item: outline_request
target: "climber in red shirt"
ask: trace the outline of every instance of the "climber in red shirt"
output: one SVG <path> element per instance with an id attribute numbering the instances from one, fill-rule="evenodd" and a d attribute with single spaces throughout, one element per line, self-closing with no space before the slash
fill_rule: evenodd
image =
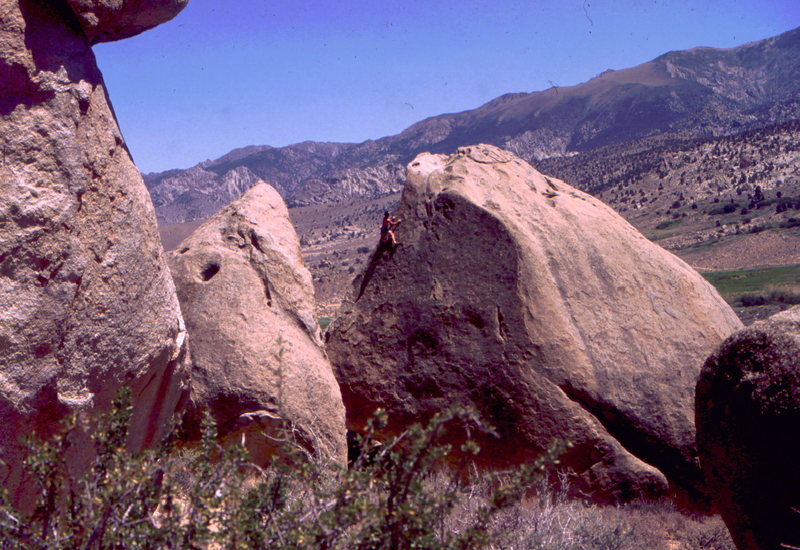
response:
<path id="1" fill-rule="evenodd" d="M 383 245 L 387 245 L 393 248 L 398 244 L 394 235 L 393 228 L 400 224 L 400 220 L 390 216 L 389 212 L 385 210 L 381 228 L 381 232 L 380 243 Z"/>

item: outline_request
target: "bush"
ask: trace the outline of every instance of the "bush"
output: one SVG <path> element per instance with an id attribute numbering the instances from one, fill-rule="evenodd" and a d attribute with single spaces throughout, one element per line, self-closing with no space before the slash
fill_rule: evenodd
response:
<path id="1" fill-rule="evenodd" d="M 766 305 L 795 305 L 800 304 L 800 294 L 790 290 L 780 289 L 774 289 L 765 292 L 747 293 L 740 296 L 734 301 L 734 306 L 744 307 L 748 307 Z"/>
<path id="2" fill-rule="evenodd" d="M 709 215 L 714 215 L 729 214 L 735 212 L 738 206 L 734 203 L 727 203 L 723 205 L 715 207 L 709 210 Z"/>
<path id="3" fill-rule="evenodd" d="M 785 228 L 790 228 L 800 226 L 800 219 L 792 217 L 790 218 L 780 224 L 780 227 Z"/>
<path id="4" fill-rule="evenodd" d="M 683 219 L 680 217 L 667 220 L 663 221 L 656 225 L 655 228 L 657 230 L 662 230 L 667 229 L 676 225 L 678 225 L 683 222 Z"/>
<path id="5" fill-rule="evenodd" d="M 772 228 L 772 225 L 768 224 L 764 224 L 766 225 L 756 225 L 750 228 L 749 232 L 753 234 L 756 234 L 767 230 Z"/>
<path id="6" fill-rule="evenodd" d="M 62 457 L 80 423 L 73 417 L 65 425 L 62 435 L 46 442 L 30 440 L 30 454 L 24 465 L 37 484 L 35 511 L 25 515 L 10 507 L 6 496 L 0 504 L 0 538 L 3 549 L 62 549 L 211 548 L 330 549 L 483 548 L 494 535 L 493 521 L 499 512 L 517 504 L 535 480 L 541 479 L 546 464 L 555 464 L 555 449 L 533 464 L 490 477 L 485 498 L 465 515 L 462 502 L 473 493 L 457 474 L 444 475 L 441 462 L 452 459 L 451 448 L 440 441 L 451 422 L 475 422 L 468 413 L 451 411 L 436 415 L 426 426 L 416 425 L 389 442 L 379 446 L 374 434 L 387 423 L 386 414 L 378 413 L 358 441 L 359 456 L 348 469 L 305 459 L 300 448 L 287 443 L 286 452 L 265 471 L 251 464 L 242 445 L 223 448 L 216 441 L 215 423 L 208 417 L 204 420 L 202 440 L 196 448 L 179 448 L 177 434 L 172 434 L 158 447 L 135 455 L 124 450 L 131 410 L 129 393 L 119 398 L 92 438 L 97 455 L 92 468 L 77 480 L 69 477 Z M 478 449 L 468 442 L 461 449 L 463 457 Z"/>
<path id="7" fill-rule="evenodd" d="M 182 449 L 174 432 L 158 448 L 133 455 L 124 449 L 131 409 L 129 397 L 123 392 L 92 438 L 97 454 L 93 467 L 79 480 L 69 480 L 61 457 L 73 440 L 71 433 L 84 428 L 75 416 L 65 422 L 63 435 L 47 442 L 31 440 L 26 467 L 38 482 L 36 509 L 26 515 L 11 508 L 5 495 L 0 506 L 0 546 L 3 550 L 120 549 L 347 549 L 366 550 L 507 548 L 549 550 L 650 550 L 687 549 L 735 550 L 719 517 L 688 518 L 675 511 L 669 503 L 642 503 L 621 507 L 592 505 L 568 498 L 565 492 L 553 492 L 543 476 L 545 466 L 556 463 L 556 446 L 535 464 L 509 472 L 483 475 L 472 485 L 440 468 L 441 462 L 455 459 L 449 446 L 440 443 L 451 422 L 476 422 L 472 414 L 451 410 L 435 416 L 426 426 L 415 425 L 395 439 L 380 444 L 375 436 L 388 420 L 385 413 L 378 412 L 361 436 L 356 437 L 356 456 L 347 470 L 305 459 L 303 451 L 287 442 L 287 455 L 264 471 L 251 464 L 242 446 L 222 447 L 217 443 L 214 422 L 206 416 L 199 446 Z M 477 449 L 469 442 L 462 447 L 462 457 Z"/>
<path id="8" fill-rule="evenodd" d="M 745 294 L 741 296 L 735 300 L 733 305 L 740 307 L 749 307 L 765 305 L 766 303 L 766 297 L 762 294 L 755 293 L 753 294 Z"/>

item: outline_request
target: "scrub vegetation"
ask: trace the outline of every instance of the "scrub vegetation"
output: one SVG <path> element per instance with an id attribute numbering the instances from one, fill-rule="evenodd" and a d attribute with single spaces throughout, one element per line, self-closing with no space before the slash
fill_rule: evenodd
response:
<path id="1" fill-rule="evenodd" d="M 475 475 L 470 483 L 440 466 L 451 458 L 451 447 L 440 442 L 450 423 L 471 415 L 452 411 L 436 415 L 426 426 L 415 425 L 395 439 L 380 444 L 375 433 L 388 421 L 385 413 L 378 412 L 358 441 L 348 469 L 317 462 L 287 440 L 287 453 L 265 470 L 252 465 L 243 447 L 218 445 L 213 421 L 205 419 L 202 440 L 194 447 L 180 447 L 177 431 L 165 439 L 160 446 L 135 455 L 124 449 L 131 410 L 128 394 L 120 394 L 112 411 L 91 436 L 97 454 L 93 465 L 77 480 L 69 476 L 62 457 L 84 427 L 78 417 L 68 419 L 60 436 L 47 441 L 30 439 L 26 469 L 36 486 L 36 504 L 28 514 L 13 508 L 5 495 L 0 506 L 0 545 L 3 549 L 273 548 L 278 549 L 501 549 L 711 549 L 734 549 L 718 517 L 691 518 L 678 513 L 667 503 L 640 503 L 626 507 L 596 506 L 548 489 L 547 470 L 558 463 L 559 444 L 535 463 L 510 472 Z M 477 449 L 469 442 L 461 450 L 462 457 Z"/>

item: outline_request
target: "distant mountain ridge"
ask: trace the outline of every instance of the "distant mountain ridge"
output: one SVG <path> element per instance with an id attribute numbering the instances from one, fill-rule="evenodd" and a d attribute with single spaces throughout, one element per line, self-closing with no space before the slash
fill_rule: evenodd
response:
<path id="1" fill-rule="evenodd" d="M 173 170 L 144 176 L 162 223 L 177 223 L 207 217 L 262 178 L 276 187 L 290 206 L 308 205 L 347 200 L 357 197 L 376 197 L 402 188 L 405 164 L 422 151 L 450 153 L 459 146 L 482 142 L 503 147 L 534 164 L 538 161 L 646 139 L 694 139 L 728 135 L 800 117 L 800 28 L 770 38 L 728 49 L 702 47 L 667 53 L 634 68 L 606 71 L 584 83 L 569 87 L 555 87 L 539 92 L 506 94 L 472 110 L 424 119 L 396 135 L 357 144 L 305 142 L 285 147 L 250 146 L 237 149 L 214 161 L 207 161 L 187 170 Z"/>

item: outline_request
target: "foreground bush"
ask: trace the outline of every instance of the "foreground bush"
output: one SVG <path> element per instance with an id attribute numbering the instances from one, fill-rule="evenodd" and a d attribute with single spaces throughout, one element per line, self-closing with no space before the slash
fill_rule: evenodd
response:
<path id="1" fill-rule="evenodd" d="M 347 471 L 309 460 L 302 449 L 287 442 L 287 456 L 264 471 L 252 465 L 242 447 L 221 448 L 216 442 L 213 422 L 206 420 L 200 445 L 183 449 L 176 446 L 177 437 L 167 438 L 160 447 L 134 456 L 124 449 L 131 408 L 123 395 L 92 438 L 98 456 L 89 471 L 77 481 L 70 481 L 62 457 L 74 440 L 80 424 L 74 417 L 66 424 L 63 436 L 47 442 L 33 441 L 26 467 L 37 483 L 36 508 L 26 515 L 11 508 L 6 498 L 0 505 L 0 549 L 266 549 L 451 549 L 632 550 L 686 549 L 734 550 L 720 518 L 686 518 L 664 503 L 622 507 L 596 507 L 543 490 L 531 494 L 531 486 L 546 487 L 544 468 L 557 463 L 554 450 L 536 464 L 512 473 L 484 474 L 469 484 L 437 467 L 444 459 L 454 459 L 449 447 L 439 442 L 449 422 L 466 413 L 449 412 L 436 416 L 426 427 L 415 426 L 396 439 L 381 446 L 373 434 L 387 419 L 378 414 L 358 442 L 359 456 Z"/>
<path id="2" fill-rule="evenodd" d="M 0 510 L 0 540 L 4 549 L 143 548 L 352 548 L 356 549 L 449 548 L 485 548 L 491 533 L 491 523 L 498 512 L 519 502 L 534 480 L 540 478 L 545 465 L 557 462 L 552 452 L 538 463 L 491 477 L 491 489 L 456 530 L 451 528 L 457 504 L 469 494 L 467 485 L 440 472 L 441 462 L 450 456 L 451 447 L 439 443 L 448 423 L 464 413 L 449 412 L 435 416 L 427 426 L 414 426 L 394 441 L 378 446 L 373 431 L 386 421 L 385 415 L 377 415 L 359 442 L 360 456 L 348 470 L 304 458 L 303 450 L 287 442 L 287 455 L 264 471 L 251 464 L 242 446 L 223 448 L 217 444 L 213 422 L 207 419 L 199 446 L 186 449 L 177 448 L 174 435 L 158 447 L 134 456 L 124 449 L 131 406 L 123 395 L 92 437 L 97 456 L 89 472 L 72 481 L 62 458 L 81 428 L 75 418 L 69 419 L 62 436 L 46 442 L 32 441 L 25 467 L 37 485 L 35 511 L 24 515 L 11 508 L 6 497 Z"/>

